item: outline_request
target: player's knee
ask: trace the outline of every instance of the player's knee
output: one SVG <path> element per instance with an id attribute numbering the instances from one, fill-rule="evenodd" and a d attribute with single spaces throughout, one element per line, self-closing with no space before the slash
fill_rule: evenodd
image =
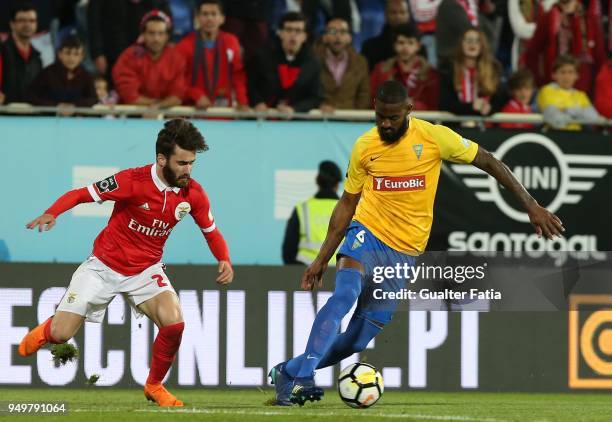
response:
<path id="1" fill-rule="evenodd" d="M 178 324 L 183 322 L 183 316 L 180 307 L 176 306 L 177 307 L 172 307 L 168 309 L 164 309 L 163 312 L 158 313 L 161 315 L 160 322 L 161 326 L 166 326 Z"/>

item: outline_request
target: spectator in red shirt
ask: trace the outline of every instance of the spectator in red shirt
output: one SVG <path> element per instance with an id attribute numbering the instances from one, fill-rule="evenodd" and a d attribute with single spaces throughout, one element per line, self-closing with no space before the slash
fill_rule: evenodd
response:
<path id="1" fill-rule="evenodd" d="M 579 79 L 574 88 L 590 93 L 595 75 L 605 60 L 605 53 L 603 31 L 603 27 L 599 10 L 596 1 L 592 1 L 587 11 L 579 0 L 559 0 L 550 10 L 538 19 L 535 32 L 529 43 L 524 56 L 525 64 L 534 74 L 536 85 L 540 87 L 550 82 L 553 73 L 552 66 L 556 58 L 563 54 L 569 54 L 579 59 Z"/>
<path id="2" fill-rule="evenodd" d="M 44 69 L 29 88 L 29 102 L 36 105 L 75 107 L 73 106 L 88 107 L 93 106 L 97 101 L 93 81 L 89 73 L 81 66 L 84 56 L 84 44 L 76 35 L 67 35 L 62 41 L 57 53 L 57 61 Z"/>
<path id="3" fill-rule="evenodd" d="M 602 66 L 596 78 L 595 85 L 595 96 L 594 105 L 599 113 L 609 119 L 612 119 L 612 58 L 609 58 L 606 63 Z"/>
<path id="4" fill-rule="evenodd" d="M 371 98 L 373 102 L 379 87 L 386 81 L 395 80 L 403 84 L 406 88 L 413 104 L 415 110 L 436 110 L 438 106 L 439 84 L 437 73 L 427 61 L 426 59 L 418 54 L 421 49 L 420 34 L 414 26 L 406 24 L 401 24 L 395 28 L 392 40 L 396 56 L 381 62 L 374 69 L 370 78 Z"/>
<path id="5" fill-rule="evenodd" d="M 525 113 L 523 114 L 534 113 L 530 104 L 534 93 L 534 78 L 530 71 L 526 69 L 522 69 L 513 73 L 508 80 L 508 87 L 511 97 L 508 103 L 502 108 L 501 112 L 506 113 Z M 525 123 L 501 123 L 499 126 L 503 128 L 514 129 L 531 129 L 535 127 L 533 124 Z"/>
<path id="6" fill-rule="evenodd" d="M 158 10 L 153 10 L 144 16 L 141 25 L 142 43 L 136 43 L 125 50 L 119 57 L 112 71 L 114 83 L 122 103 L 148 106 L 152 108 L 160 108 L 176 106 L 181 104 L 186 89 L 184 82 L 185 63 L 183 58 L 174 46 L 168 44 L 171 27 L 171 20 L 166 14 Z"/>
<path id="7" fill-rule="evenodd" d="M 235 107 L 240 111 L 248 110 L 248 101 L 246 82 L 246 75 L 243 64 L 240 44 L 237 37 L 220 29 L 225 19 L 220 0 L 201 0 L 197 10 L 197 18 L 200 29 L 189 34 L 178 43 L 177 49 L 185 60 L 185 78 L 187 87 L 186 100 L 194 104 L 197 108 L 204 109 L 213 106 Z"/>

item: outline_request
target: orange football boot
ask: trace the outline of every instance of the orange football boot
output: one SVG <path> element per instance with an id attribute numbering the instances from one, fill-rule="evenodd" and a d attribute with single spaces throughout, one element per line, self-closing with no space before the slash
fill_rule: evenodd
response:
<path id="1" fill-rule="evenodd" d="M 29 332 L 22 340 L 19 345 L 18 350 L 19 354 L 23 357 L 26 357 L 36 352 L 47 343 L 44 333 L 45 326 L 51 318 L 50 318 Z"/>
<path id="2" fill-rule="evenodd" d="M 164 407 L 181 407 L 184 405 L 182 401 L 178 399 L 172 394 L 166 390 L 164 386 L 160 383 L 161 384 L 145 384 L 144 389 L 144 393 L 146 398 L 150 401 L 156 402 L 159 406 Z"/>

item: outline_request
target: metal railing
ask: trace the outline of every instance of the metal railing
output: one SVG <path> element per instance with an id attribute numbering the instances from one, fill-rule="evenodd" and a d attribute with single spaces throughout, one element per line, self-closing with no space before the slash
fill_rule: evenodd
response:
<path id="1" fill-rule="evenodd" d="M 286 113 L 271 109 L 264 112 L 246 111 L 240 111 L 227 107 L 215 107 L 205 110 L 201 110 L 187 106 L 179 106 L 163 109 L 155 109 L 143 106 L 129 105 L 96 105 L 92 107 L 61 107 L 35 106 L 25 103 L 13 103 L 6 105 L 0 106 L 0 115 L 24 115 L 33 116 L 40 115 L 64 117 L 73 116 L 111 116 L 123 118 L 134 117 L 144 117 L 162 120 L 171 117 L 182 117 L 224 119 L 288 120 L 332 121 L 373 122 L 376 115 L 373 110 L 337 110 L 332 113 L 323 113 L 319 110 L 313 110 L 307 113 Z M 485 128 L 487 124 L 504 123 L 526 123 L 543 126 L 544 122 L 541 114 L 535 113 L 531 114 L 497 113 L 490 116 L 460 116 L 444 111 L 414 111 L 410 114 L 415 117 L 434 122 L 443 122 L 460 123 L 474 127 L 480 127 Z M 612 125 L 612 119 L 603 119 L 596 124 L 606 132 Z M 590 121 L 572 120 L 571 123 L 594 125 Z"/>

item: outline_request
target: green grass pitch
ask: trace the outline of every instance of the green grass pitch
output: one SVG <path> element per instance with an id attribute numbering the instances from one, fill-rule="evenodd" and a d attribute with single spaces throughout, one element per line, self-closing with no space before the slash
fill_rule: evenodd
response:
<path id="1" fill-rule="evenodd" d="M 309 403 L 302 407 L 285 408 L 268 406 L 264 403 L 273 397 L 273 389 L 257 390 L 171 389 L 174 393 L 186 403 L 185 408 L 165 410 L 145 400 L 141 388 L 121 389 L 92 387 L 80 390 L 53 388 L 44 389 L 22 388 L 0 388 L 0 401 L 27 402 L 68 401 L 69 416 L 44 416 L 42 421 L 57 421 L 80 420 L 90 422 L 96 421 L 213 420 L 249 422 L 258 421 L 316 421 L 320 420 L 339 421 L 403 420 L 412 421 L 486 421 L 490 422 L 515 421 L 612 421 L 612 397 L 608 394 L 548 394 L 467 392 L 453 393 L 387 391 L 376 405 L 368 409 L 351 409 L 341 402 L 335 390 L 327 390 L 324 399 L 317 403 Z M 40 416 L 20 416 L 14 421 L 41 420 Z"/>

